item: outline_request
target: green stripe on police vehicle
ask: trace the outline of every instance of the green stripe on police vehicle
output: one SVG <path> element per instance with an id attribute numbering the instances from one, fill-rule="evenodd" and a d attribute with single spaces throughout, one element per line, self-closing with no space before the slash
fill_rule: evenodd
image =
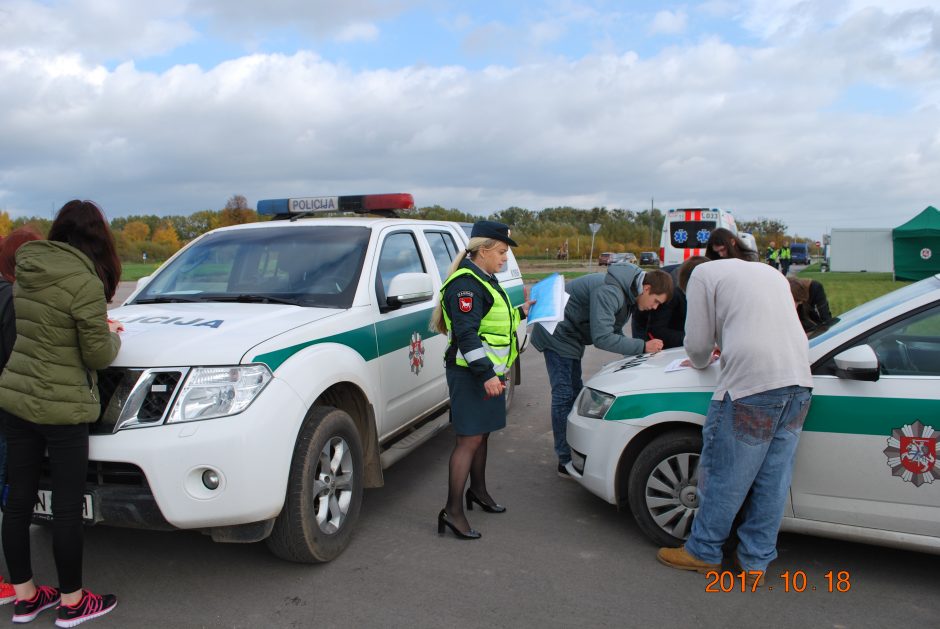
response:
<path id="1" fill-rule="evenodd" d="M 809 413 L 804 426 L 804 431 L 875 435 L 890 435 L 893 429 L 920 419 L 924 423 L 940 415 L 940 401 L 928 399 L 887 398 L 814 395 Z M 673 392 L 665 393 L 626 395 L 617 398 L 603 419 L 609 421 L 619 421 L 643 418 L 659 412 L 691 412 L 706 416 L 712 393 L 708 392 Z"/>
<path id="2" fill-rule="evenodd" d="M 417 312 L 389 319 L 344 332 L 308 341 L 256 356 L 251 361 L 265 363 L 273 372 L 296 353 L 310 346 L 327 343 L 335 343 L 347 346 L 361 355 L 364 360 L 368 361 L 411 345 L 413 332 L 418 332 L 423 340 L 434 337 L 439 333 L 429 330 L 430 308 Z"/>
<path id="3" fill-rule="evenodd" d="M 374 324 L 298 344 L 256 356 L 251 361 L 265 363 L 273 372 L 297 352 L 314 345 L 326 343 L 336 343 L 348 346 L 362 356 L 364 360 L 369 361 L 410 345 L 413 333 L 417 331 L 423 340 L 436 336 L 438 332 L 432 332 L 429 328 L 431 309 L 426 309 L 411 314 L 390 318 Z M 517 286 L 504 287 L 511 304 L 515 306 L 522 304 L 524 300 L 524 289 L 521 283 Z"/>

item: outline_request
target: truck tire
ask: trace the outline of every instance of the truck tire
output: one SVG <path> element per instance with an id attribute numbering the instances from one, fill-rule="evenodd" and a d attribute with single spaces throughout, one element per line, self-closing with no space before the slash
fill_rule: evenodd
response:
<path id="1" fill-rule="evenodd" d="M 363 459 L 361 441 L 356 425 L 348 413 L 333 407 L 314 407 L 308 415 L 297 441 L 293 455 L 284 506 L 267 541 L 269 549 L 277 556 L 286 560 L 303 563 L 327 562 L 338 556 L 350 542 L 360 511 L 363 488 Z"/>
<path id="2" fill-rule="evenodd" d="M 658 436 L 645 446 L 635 460 L 630 470 L 628 482 L 628 502 L 636 523 L 644 534 L 658 546 L 679 547 L 688 538 L 699 503 L 697 494 L 698 464 L 702 447 L 701 431 L 682 430 L 669 432 Z"/>

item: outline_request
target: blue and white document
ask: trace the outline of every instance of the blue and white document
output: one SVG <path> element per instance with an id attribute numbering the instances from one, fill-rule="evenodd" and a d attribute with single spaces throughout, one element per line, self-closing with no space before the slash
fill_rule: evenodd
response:
<path id="1" fill-rule="evenodd" d="M 564 317 L 564 309 L 569 297 L 565 290 L 564 276 L 556 273 L 551 275 L 532 286 L 530 293 L 530 299 L 536 302 L 530 306 L 526 324 L 530 326 L 539 322 L 551 335 L 554 331 L 556 326 Z"/>

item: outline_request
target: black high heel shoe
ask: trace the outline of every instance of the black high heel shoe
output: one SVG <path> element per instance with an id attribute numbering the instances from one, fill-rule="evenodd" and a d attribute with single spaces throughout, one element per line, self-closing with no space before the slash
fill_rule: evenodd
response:
<path id="1" fill-rule="evenodd" d="M 449 528 L 459 539 L 478 539 L 482 536 L 479 532 L 471 528 L 467 533 L 460 531 L 453 522 L 451 522 L 445 510 L 442 509 L 438 517 L 438 534 L 443 535 L 445 526 Z"/>
<path id="2" fill-rule="evenodd" d="M 480 506 L 485 512 L 492 513 L 502 513 L 507 510 L 504 506 L 497 504 L 489 505 L 483 502 L 475 495 L 471 489 L 467 489 L 465 497 L 467 510 L 472 510 L 474 502 Z"/>

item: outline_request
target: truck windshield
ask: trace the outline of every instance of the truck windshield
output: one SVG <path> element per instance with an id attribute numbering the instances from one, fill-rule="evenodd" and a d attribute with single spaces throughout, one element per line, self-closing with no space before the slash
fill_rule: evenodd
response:
<path id="1" fill-rule="evenodd" d="M 702 221 L 673 221 L 669 223 L 670 238 L 672 246 L 679 249 L 692 248 L 704 248 L 711 233 L 716 228 L 716 222 L 712 220 L 704 220 Z"/>
<path id="2" fill-rule="evenodd" d="M 293 226 L 218 231 L 203 237 L 161 270 L 132 302 L 136 304 L 172 302 L 230 302 L 287 304 L 310 307 L 349 308 L 355 295 L 371 232 L 368 227 L 344 226 Z"/>

